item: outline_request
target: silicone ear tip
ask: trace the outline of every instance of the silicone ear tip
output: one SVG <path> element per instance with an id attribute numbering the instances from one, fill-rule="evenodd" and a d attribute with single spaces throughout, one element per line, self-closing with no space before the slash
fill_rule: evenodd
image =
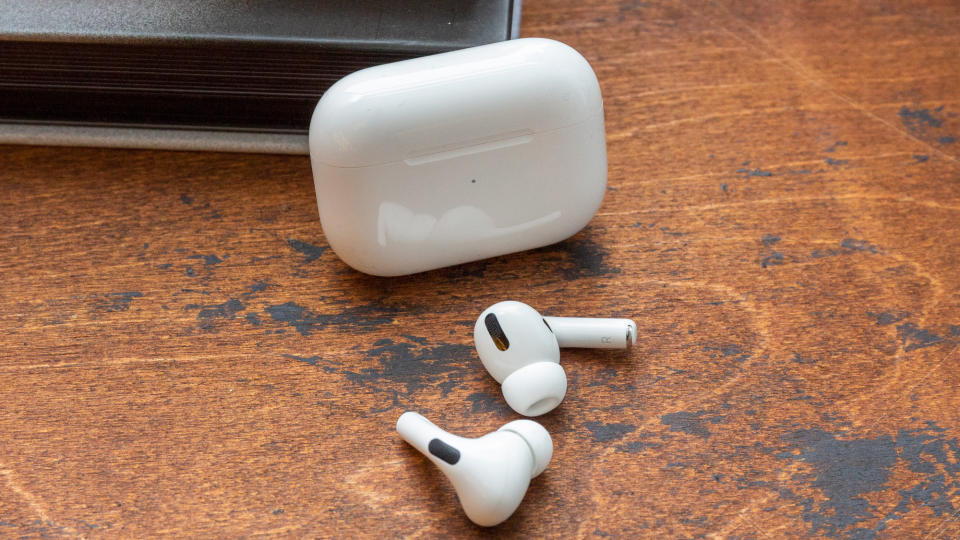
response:
<path id="1" fill-rule="evenodd" d="M 546 469 L 552 457 L 553 451 L 553 446 L 552 439 L 546 429 L 538 423 L 531 420 L 518 420 L 509 423 L 501 427 L 499 431 L 509 431 L 517 434 L 523 438 L 527 443 L 532 451 L 534 459 L 534 465 L 531 474 L 531 478 L 536 477 Z"/>
<path id="2" fill-rule="evenodd" d="M 560 364 L 552 362 L 537 362 L 523 367 L 513 372 L 502 381 L 502 393 L 509 406 L 515 411 L 525 416 L 538 416 L 553 410 L 563 400 L 567 385 L 565 373 Z"/>

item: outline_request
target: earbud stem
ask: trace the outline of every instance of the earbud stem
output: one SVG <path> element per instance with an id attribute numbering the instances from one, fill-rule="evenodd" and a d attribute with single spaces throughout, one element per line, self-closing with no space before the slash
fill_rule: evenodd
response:
<path id="1" fill-rule="evenodd" d="M 556 336 L 559 347 L 617 349 L 628 349 L 635 343 L 636 335 L 636 325 L 631 319 L 580 318 L 566 317 L 543 317 Z"/>
<path id="2" fill-rule="evenodd" d="M 431 440 L 442 437 L 451 438 L 449 434 L 418 413 L 408 411 L 402 414 L 398 420 L 396 428 L 401 437 L 408 443 L 426 456 L 433 458 L 429 450 L 429 444 Z"/>

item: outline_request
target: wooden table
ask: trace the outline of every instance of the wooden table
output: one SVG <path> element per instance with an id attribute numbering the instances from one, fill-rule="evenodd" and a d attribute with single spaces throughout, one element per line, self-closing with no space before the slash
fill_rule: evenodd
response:
<path id="1" fill-rule="evenodd" d="M 0 148 L 0 382 L 0 537 L 297 536 L 479 536 L 486 532 L 466 520 L 446 479 L 393 432 L 398 414 L 415 409 L 459 435 L 478 436 L 516 418 L 474 355 L 471 326 L 483 307 L 505 298 L 526 301 L 548 315 L 634 317 L 640 341 L 631 354 L 570 350 L 562 356 L 571 383 L 563 406 L 540 419 L 555 438 L 554 460 L 498 535 L 579 537 L 740 537 L 957 538 L 960 534 L 960 64 L 960 7 L 953 1 L 875 2 L 585 2 L 525 1 L 523 34 L 559 39 L 581 50 L 597 70 L 605 98 L 609 154 L 609 192 L 599 215 L 575 238 L 543 249 L 403 278 L 379 279 L 350 270 L 328 249 L 317 215 L 307 157 L 16 147 Z"/>

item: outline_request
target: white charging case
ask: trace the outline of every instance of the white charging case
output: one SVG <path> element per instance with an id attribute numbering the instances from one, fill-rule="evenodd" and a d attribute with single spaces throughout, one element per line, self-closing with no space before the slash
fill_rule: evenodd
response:
<path id="1" fill-rule="evenodd" d="M 343 261 L 359 271 L 380 276 L 404 275 L 547 245 L 568 238 L 584 227 L 599 208 L 606 189 L 606 152 L 601 93 L 596 77 L 588 62 L 570 46 L 548 39 L 528 38 L 492 44 L 369 68 L 353 73 L 333 85 L 321 99 L 310 122 L 309 143 L 321 224 L 330 245 Z"/>

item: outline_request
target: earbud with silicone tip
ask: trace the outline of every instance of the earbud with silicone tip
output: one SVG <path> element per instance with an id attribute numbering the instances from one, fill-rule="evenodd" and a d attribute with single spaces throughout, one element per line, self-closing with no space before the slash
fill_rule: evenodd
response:
<path id="1" fill-rule="evenodd" d="M 528 305 L 514 301 L 504 301 L 487 308 L 479 317 L 474 330 L 474 341 L 482 363 L 493 377 L 500 383 L 505 400 L 512 409 L 525 416 L 538 416 L 555 408 L 563 400 L 567 385 L 565 372 L 559 363 L 559 347 L 577 347 L 619 349 L 631 348 L 636 338 L 636 324 L 629 319 L 572 318 L 564 317 L 543 317 Z"/>
<path id="2" fill-rule="evenodd" d="M 475 523 L 482 526 L 494 526 L 504 521 L 512 515 L 522 501 L 531 479 L 537 476 L 547 467 L 553 452 L 552 438 L 540 424 L 530 420 L 518 420 L 506 424 L 496 431 L 475 439 L 464 438 L 447 433 L 418 413 L 406 412 L 397 420 L 397 430 L 403 439 L 435 463 L 452 483 L 465 513 Z"/>

